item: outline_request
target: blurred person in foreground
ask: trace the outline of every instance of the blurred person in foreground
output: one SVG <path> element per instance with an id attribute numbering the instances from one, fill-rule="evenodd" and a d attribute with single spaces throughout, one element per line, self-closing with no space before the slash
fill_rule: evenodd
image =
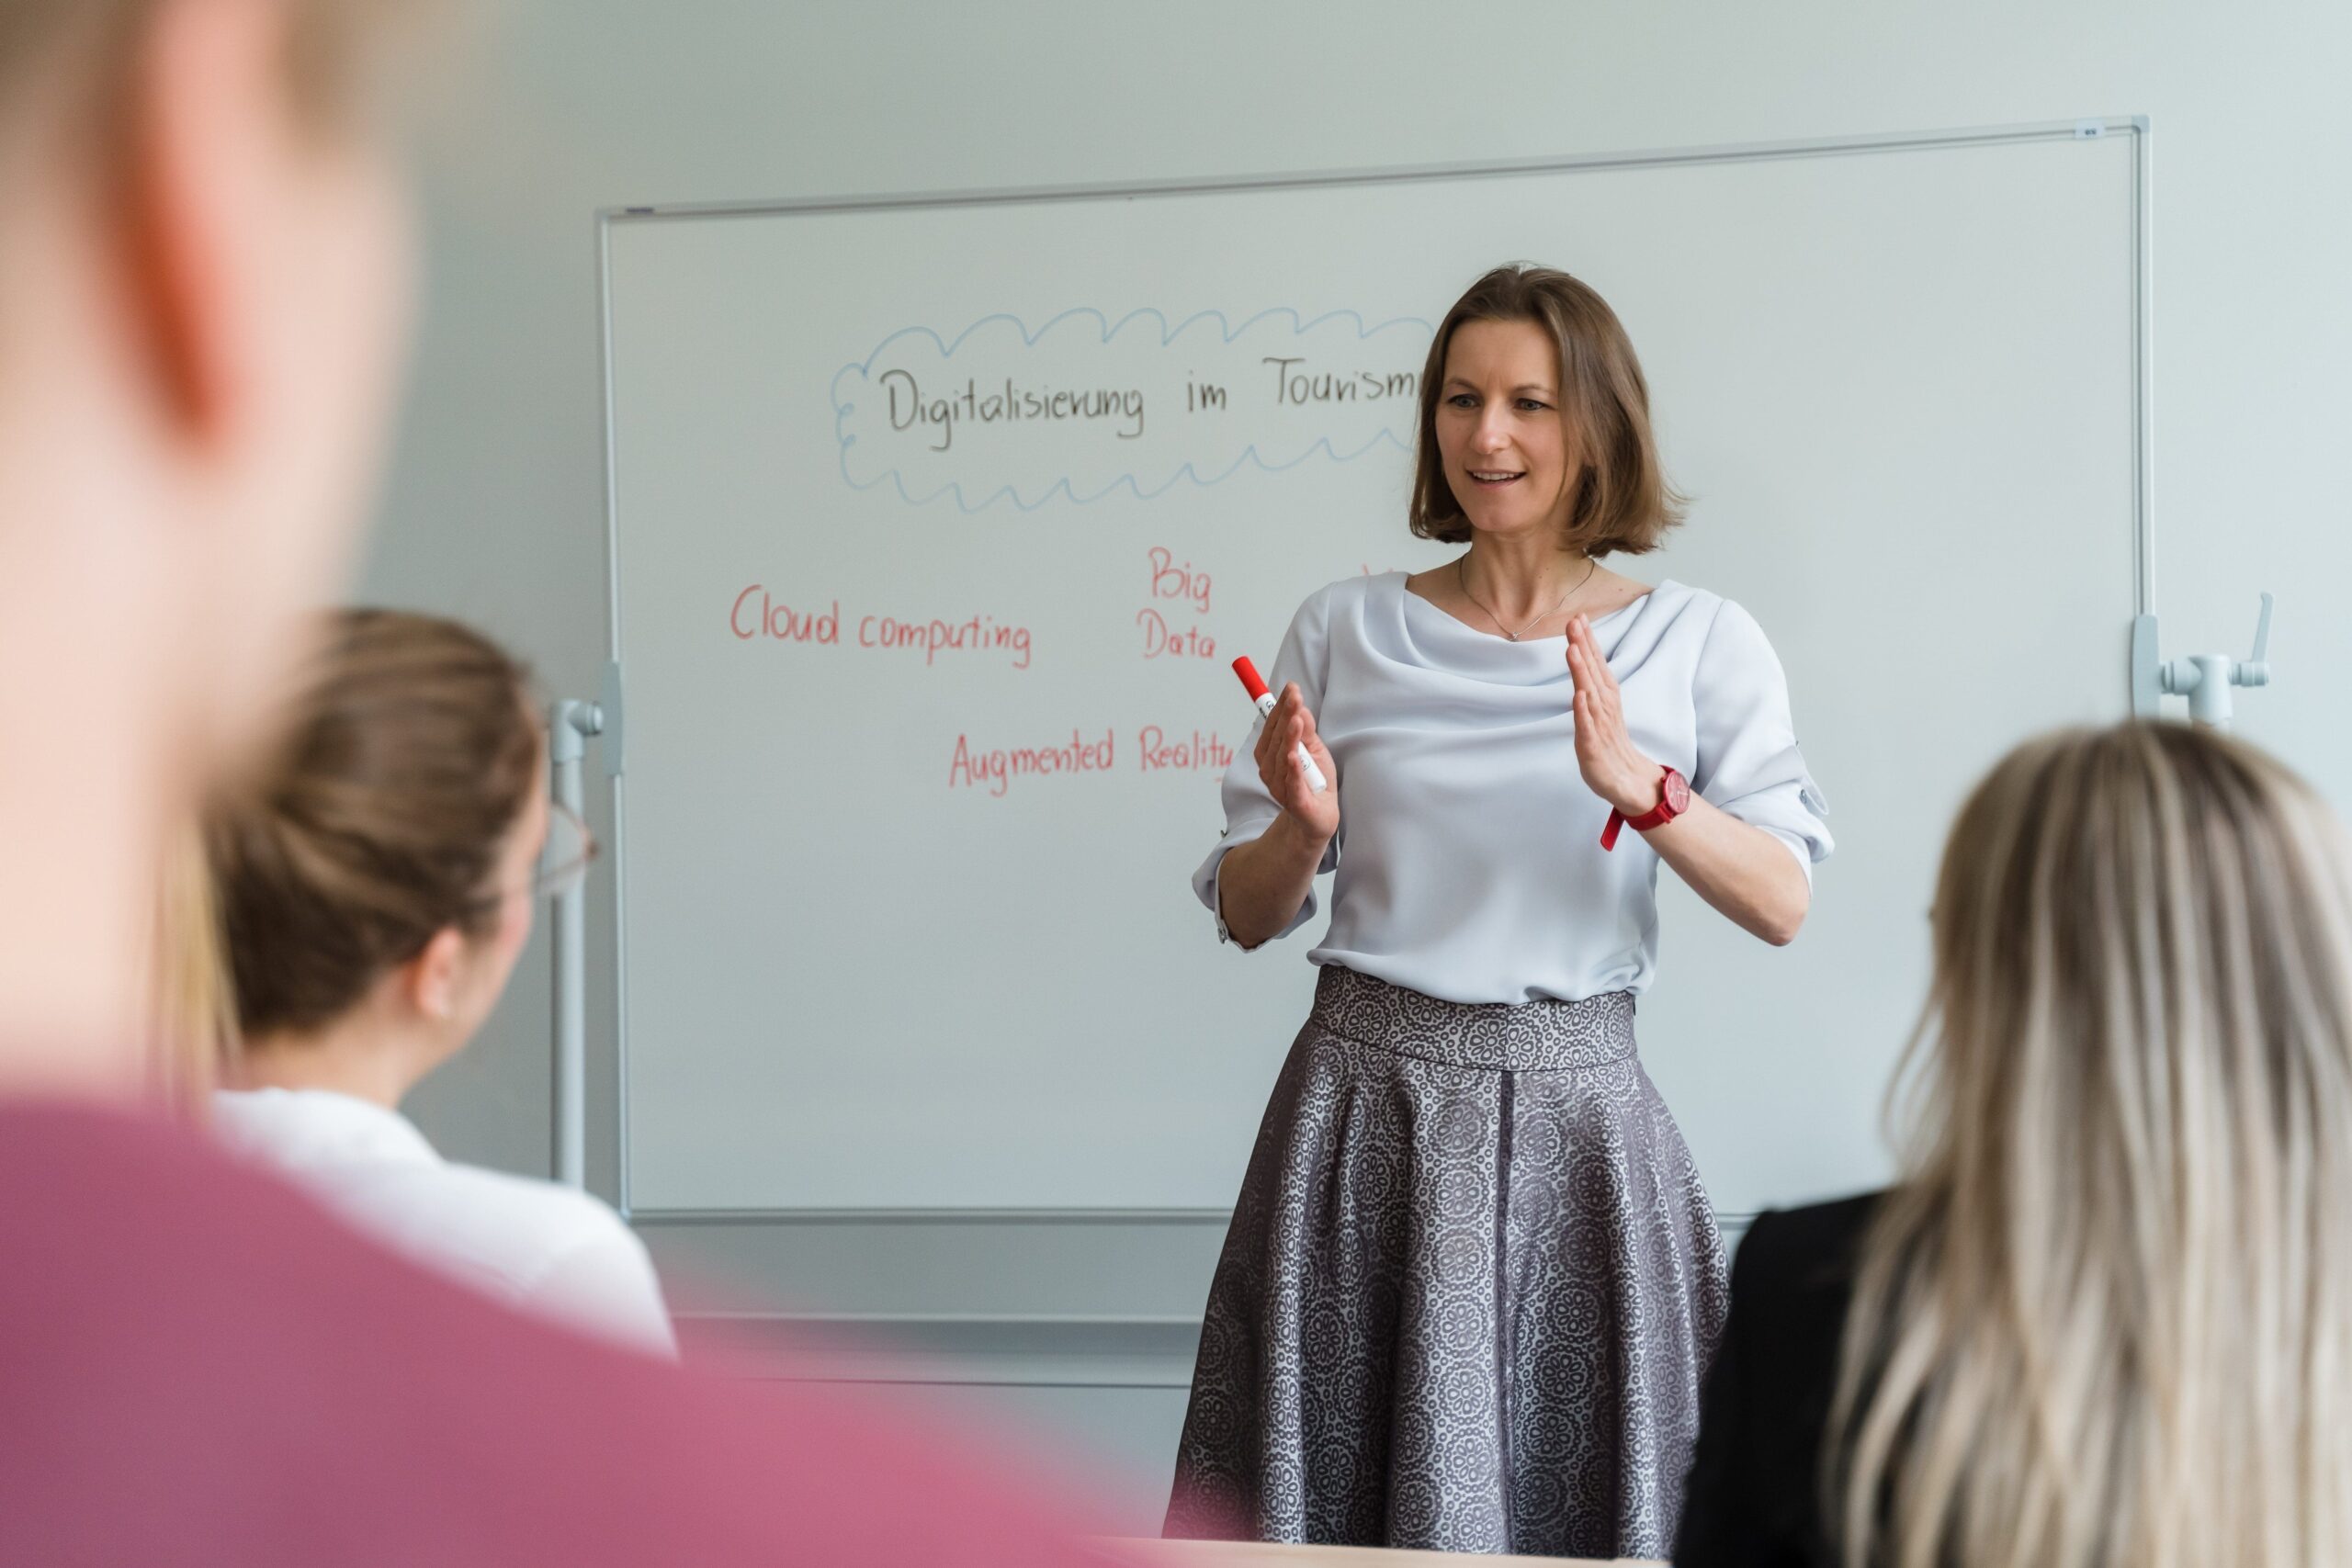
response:
<path id="1" fill-rule="evenodd" d="M 254 755 L 311 609 L 334 593 L 372 484 L 405 332 L 407 215 L 369 106 L 390 31 L 418 7 L 382 0 L 0 0 L 0 1562 L 187 1563 L 1056 1562 L 1067 1555 L 1062 1516 L 1006 1478 L 852 1404 L 801 1387 L 760 1399 L 523 1319 L 364 1243 L 274 1179 L 242 1168 L 155 1108 L 151 1054 L 156 870 L 206 792 Z"/>

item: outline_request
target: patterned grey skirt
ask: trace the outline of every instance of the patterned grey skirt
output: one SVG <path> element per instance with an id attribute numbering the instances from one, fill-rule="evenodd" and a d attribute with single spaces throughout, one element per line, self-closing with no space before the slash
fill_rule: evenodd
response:
<path id="1" fill-rule="evenodd" d="M 1697 1423 L 1699 1385 L 1727 1307 L 1723 1242 L 1686 1145 L 1636 1057 L 1630 994 L 1516 1006 L 1454 1004 L 1327 964 L 1309 1016 L 1274 1087 L 1211 1287 L 1165 1534 L 1549 1555 L 1665 1557 L 1672 1545 Z"/>

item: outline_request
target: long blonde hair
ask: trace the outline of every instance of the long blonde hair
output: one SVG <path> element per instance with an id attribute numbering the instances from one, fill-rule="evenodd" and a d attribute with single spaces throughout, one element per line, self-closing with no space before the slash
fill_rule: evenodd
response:
<path id="1" fill-rule="evenodd" d="M 2132 724 L 2037 739 L 2000 762 L 1964 805 L 1950 838 L 1935 897 L 1931 997 L 1906 1061 L 1905 1176 L 1880 1208 L 1863 1247 L 1829 1431 L 1826 1514 L 1853 1568 L 2150 1568 L 2349 1563 L 2352 1560 L 2352 873 L 2344 830 L 2307 785 L 2258 750 L 2180 725 Z"/>
<path id="2" fill-rule="evenodd" d="M 199 824 L 190 819 L 169 834 L 159 868 L 155 916 L 147 975 L 149 1043 L 146 1088 L 151 1100 L 172 1113 L 202 1121 L 209 1094 L 237 1047 L 236 1010 L 216 888 Z"/>

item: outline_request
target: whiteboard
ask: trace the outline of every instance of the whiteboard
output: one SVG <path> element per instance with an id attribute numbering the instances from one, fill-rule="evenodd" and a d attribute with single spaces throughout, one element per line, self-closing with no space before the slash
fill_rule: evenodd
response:
<path id="1" fill-rule="evenodd" d="M 2141 213 L 2131 127 L 2064 130 L 1185 187 L 605 214 L 603 226 L 615 651 L 628 703 L 618 839 L 624 1198 L 632 1211 L 1217 1209 L 1232 1201 L 1270 1087 L 1310 999 L 1316 923 L 1252 954 L 1219 943 L 1186 883 L 1220 828 L 1218 773 L 1254 719 L 1226 662 L 1241 652 L 1268 663 L 1299 600 L 1335 577 L 1434 565 L 1453 553 L 1406 534 L 1412 390 L 1436 318 L 1485 267 L 1524 257 L 1573 270 L 1613 303 L 1645 362 L 1668 469 L 1695 506 L 1664 553 L 1612 565 L 1711 588 L 1748 606 L 1778 648 L 1838 842 L 1800 941 L 1778 951 L 1739 933 L 1662 873 L 1660 979 L 1639 1011 L 1643 1058 L 1679 1120 L 1719 1207 L 1736 1213 L 1881 1179 L 1880 1093 L 1923 993 L 1930 881 L 1947 821 L 1970 781 L 2028 731 L 2120 716 L 2141 545 Z"/>

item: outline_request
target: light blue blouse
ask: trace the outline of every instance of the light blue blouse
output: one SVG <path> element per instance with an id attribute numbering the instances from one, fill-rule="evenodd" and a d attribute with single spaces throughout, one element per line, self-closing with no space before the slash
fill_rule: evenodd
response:
<path id="1" fill-rule="evenodd" d="M 1329 928 L 1309 955 L 1450 1001 L 1509 1003 L 1648 989 L 1657 969 L 1656 851 L 1630 829 L 1609 852 L 1598 843 L 1610 808 L 1584 784 L 1577 763 L 1565 637 L 1511 642 L 1476 630 L 1407 590 L 1403 572 L 1344 579 L 1312 594 L 1295 615 L 1271 674 L 1275 690 L 1296 680 L 1336 765 L 1342 818 L 1321 869 L 1335 872 Z M 1630 738 L 1645 755 L 1678 768 L 1707 801 L 1782 841 L 1806 871 L 1832 852 L 1826 806 L 1797 747 L 1783 671 L 1758 625 L 1736 603 L 1672 581 L 1591 624 L 1619 684 Z M 1193 879 L 1196 895 L 1215 912 L 1223 854 L 1263 834 L 1279 815 L 1245 745 L 1221 784 L 1227 829 Z M 1283 936 L 1315 916 L 1313 890 Z"/>

